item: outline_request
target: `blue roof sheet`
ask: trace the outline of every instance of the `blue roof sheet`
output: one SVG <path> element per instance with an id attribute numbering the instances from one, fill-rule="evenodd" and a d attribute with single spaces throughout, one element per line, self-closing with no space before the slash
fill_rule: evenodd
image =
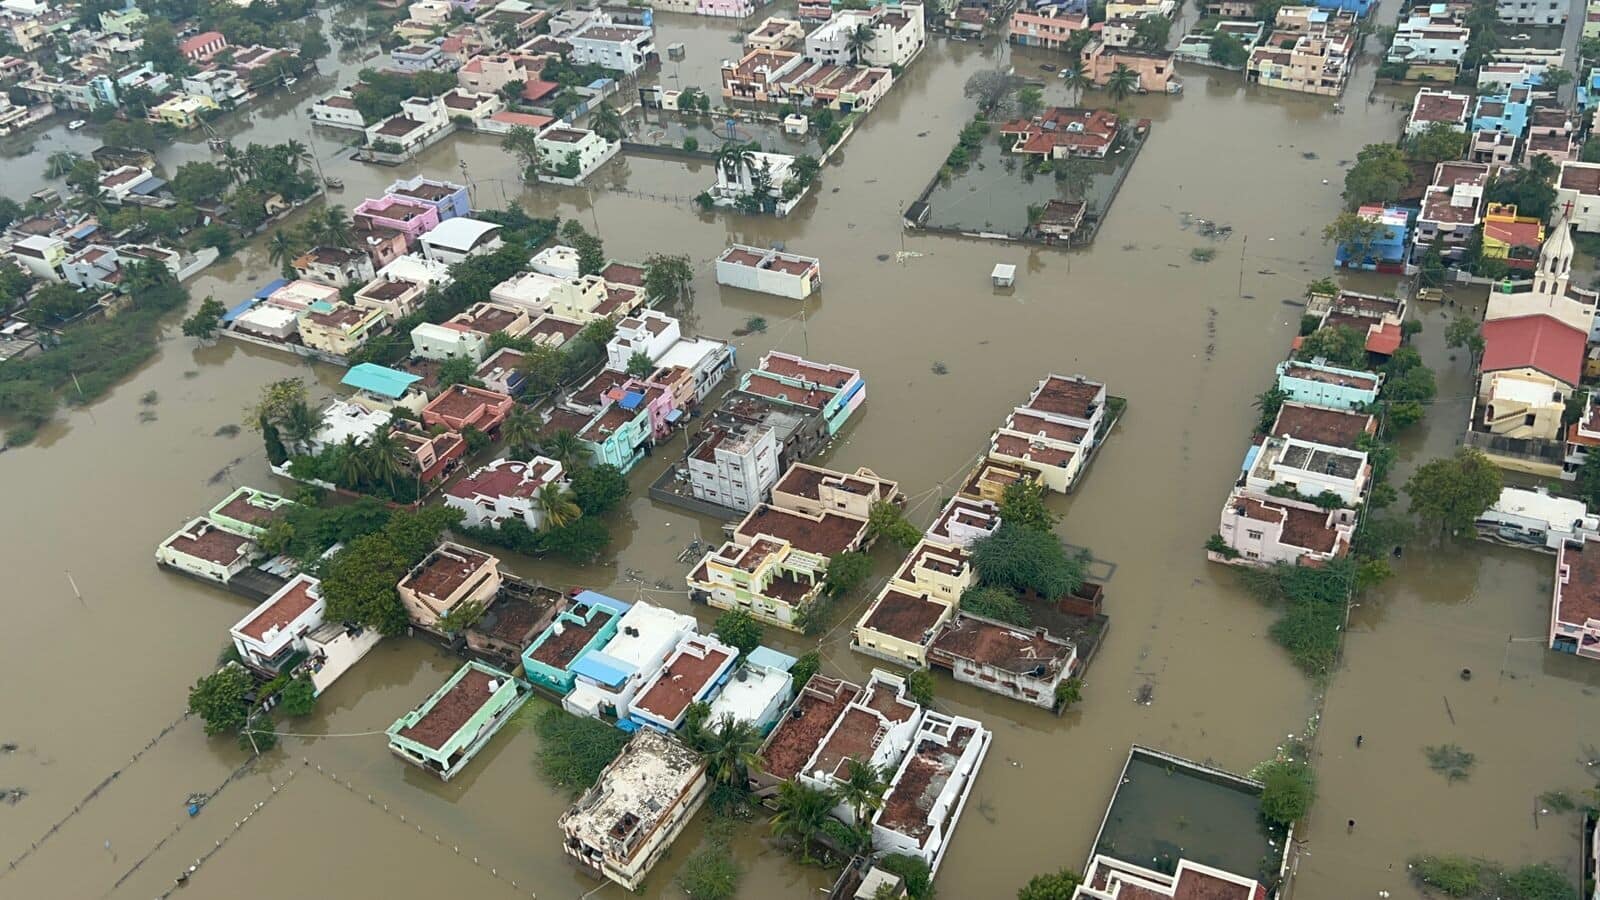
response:
<path id="1" fill-rule="evenodd" d="M 632 410 L 637 409 L 644 400 L 645 396 L 642 392 L 627 391 L 618 403 L 624 410 Z"/>
<path id="2" fill-rule="evenodd" d="M 145 179 L 130 189 L 131 193 L 146 196 L 156 193 L 167 186 L 167 182 L 159 177 L 152 176 Z"/>
<path id="3" fill-rule="evenodd" d="M 620 615 L 628 611 L 632 604 L 591 590 L 583 590 L 573 599 L 578 603 L 608 608 Z"/>
<path id="4" fill-rule="evenodd" d="M 278 278 L 270 282 L 253 295 L 256 300 L 266 299 L 274 292 L 288 283 L 286 278 Z"/>
<path id="5" fill-rule="evenodd" d="M 351 387 L 394 399 L 401 398 L 413 384 L 420 380 L 420 376 L 372 363 L 361 363 L 349 369 L 341 382 Z"/>
<path id="6" fill-rule="evenodd" d="M 618 687 L 635 671 L 633 667 L 600 651 L 592 651 L 582 655 L 571 667 L 570 671 L 603 686 Z"/>
<path id="7" fill-rule="evenodd" d="M 762 645 L 750 651 L 746 657 L 746 661 L 750 666 L 788 671 L 799 661 L 794 657 Z"/>
<path id="8" fill-rule="evenodd" d="M 223 316 L 221 321 L 225 323 L 231 322 L 254 306 L 258 302 L 258 298 L 251 298 L 243 301 L 228 310 Z"/>

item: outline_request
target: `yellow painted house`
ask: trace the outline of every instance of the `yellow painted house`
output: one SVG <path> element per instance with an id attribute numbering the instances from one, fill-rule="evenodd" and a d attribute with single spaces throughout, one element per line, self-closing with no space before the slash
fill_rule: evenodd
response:
<path id="1" fill-rule="evenodd" d="M 1511 268 L 1532 269 L 1545 236 L 1543 223 L 1535 217 L 1519 216 L 1514 204 L 1488 204 L 1483 224 L 1482 257 L 1505 260 Z"/>
<path id="2" fill-rule="evenodd" d="M 972 585 L 974 578 L 966 553 L 962 548 L 924 539 L 912 551 L 900 569 L 882 590 L 854 628 L 852 639 L 853 649 L 871 656 L 918 668 L 927 666 L 927 651 L 937 633 L 954 615 L 963 592 Z"/>
<path id="3" fill-rule="evenodd" d="M 199 126 L 203 112 L 220 109 L 218 104 L 208 96 L 189 94 L 178 94 L 149 109 L 147 119 L 153 123 L 166 124 L 185 130 Z"/>

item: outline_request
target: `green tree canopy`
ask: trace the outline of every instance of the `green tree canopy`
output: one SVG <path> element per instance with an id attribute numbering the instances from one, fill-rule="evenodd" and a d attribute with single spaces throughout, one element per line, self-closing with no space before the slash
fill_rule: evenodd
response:
<path id="1" fill-rule="evenodd" d="M 1262 814 L 1269 820 L 1283 826 L 1291 825 L 1303 817 L 1309 809 L 1315 797 L 1314 777 L 1311 768 L 1305 763 L 1292 760 L 1274 760 L 1262 765 L 1254 774 L 1265 785 L 1260 800 Z"/>
<path id="2" fill-rule="evenodd" d="M 1362 333 L 1347 325 L 1323 326 L 1302 340 L 1298 356 L 1302 360 L 1312 360 L 1322 358 L 1332 365 L 1354 368 L 1365 368 L 1367 362 L 1366 339 Z"/>
<path id="3" fill-rule="evenodd" d="M 1387 203 L 1396 199 L 1400 191 L 1410 180 L 1411 172 L 1399 147 L 1389 144 L 1373 144 L 1365 147 L 1358 153 L 1356 162 L 1346 173 L 1343 196 L 1347 210 L 1352 212 L 1364 204 L 1375 202 Z"/>
<path id="4" fill-rule="evenodd" d="M 714 633 L 722 642 L 737 649 L 741 656 L 746 655 L 760 645 L 764 635 L 763 625 L 747 611 L 740 609 L 726 611 L 717 617 L 713 626 Z"/>
<path id="5" fill-rule="evenodd" d="M 1082 584 L 1084 576 L 1083 559 L 1068 556 L 1062 543 L 1054 534 L 1003 521 L 995 532 L 973 542 L 970 548 L 970 558 L 981 585 L 1008 588 L 1015 591 L 1032 591 L 1046 599 L 1053 600 L 1070 594 Z"/>
<path id="6" fill-rule="evenodd" d="M 1025 886 L 1019 890 L 1017 896 L 1018 900 L 1071 900 L 1077 887 L 1081 882 L 1081 877 L 1076 873 L 1068 869 L 1062 869 L 1053 873 L 1046 873 L 1033 876 Z"/>
<path id="7" fill-rule="evenodd" d="M 188 711 L 201 717 L 206 735 L 237 732 L 244 726 L 248 715 L 248 695 L 255 687 L 255 681 L 243 667 L 236 663 L 229 663 L 214 673 L 200 678 L 190 690 L 188 700 Z"/>
<path id="8" fill-rule="evenodd" d="M 1405 153 L 1411 159 L 1419 162 L 1434 163 L 1459 159 L 1465 155 L 1467 140 L 1467 134 L 1452 127 L 1448 122 L 1432 122 L 1421 132 L 1406 139 L 1405 144 Z"/>
<path id="9" fill-rule="evenodd" d="M 1410 510 L 1428 523 L 1437 526 L 1441 537 L 1460 534 L 1471 528 L 1478 516 L 1499 499 L 1503 483 L 1500 471 L 1485 455 L 1476 449 L 1462 447 L 1452 456 L 1432 460 L 1418 468 L 1406 482 L 1404 489 L 1410 498 Z"/>
<path id="10" fill-rule="evenodd" d="M 1011 482 L 1004 490 L 998 511 L 1002 521 L 1013 523 L 1021 527 L 1049 532 L 1058 523 L 1059 517 L 1048 508 L 1045 502 L 1045 489 L 1038 481 L 1027 479 Z"/>
<path id="11" fill-rule="evenodd" d="M 858 551 L 849 551 L 832 556 L 829 561 L 824 579 L 824 592 L 831 597 L 837 597 L 849 592 L 865 581 L 871 571 L 871 560 L 867 555 Z"/>

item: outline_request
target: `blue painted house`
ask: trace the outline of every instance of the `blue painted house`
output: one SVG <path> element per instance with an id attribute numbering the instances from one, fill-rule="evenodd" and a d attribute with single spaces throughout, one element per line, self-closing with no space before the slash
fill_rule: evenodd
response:
<path id="1" fill-rule="evenodd" d="M 582 591 L 573 601 L 522 653 L 525 680 L 564 696 L 574 686 L 577 665 L 587 654 L 604 646 L 615 636 L 619 621 L 632 604 L 592 591 Z"/>
<path id="2" fill-rule="evenodd" d="M 1527 130 L 1532 97 L 1531 87 L 1527 84 L 1521 84 L 1512 87 L 1504 93 L 1478 96 L 1471 123 L 1471 131 L 1496 131 L 1505 133 L 1521 138 Z"/>
<path id="3" fill-rule="evenodd" d="M 860 371 L 845 366 L 813 362 L 794 355 L 776 351 L 770 351 L 762 357 L 758 367 L 743 374 L 740 384 L 741 390 L 763 396 L 783 404 L 815 410 L 823 415 L 830 435 L 838 433 L 849 418 L 865 401 L 865 383 Z"/>
<path id="4" fill-rule="evenodd" d="M 1409 237 L 1409 215 L 1406 210 L 1396 207 L 1387 208 L 1372 204 L 1360 208 L 1357 213 L 1364 218 L 1378 221 L 1384 229 L 1363 252 L 1358 253 L 1359 249 L 1341 242 L 1336 248 L 1335 264 L 1340 267 L 1388 273 L 1403 273 Z"/>
<path id="5" fill-rule="evenodd" d="M 577 436 L 589 450 L 596 465 L 611 464 L 626 472 L 643 459 L 652 436 L 652 429 L 649 411 L 642 394 L 627 394 L 621 399 L 613 402 L 583 428 Z"/>
<path id="6" fill-rule="evenodd" d="M 1357 409 L 1376 402 L 1382 379 L 1382 374 L 1330 365 L 1323 360 L 1303 361 L 1289 360 L 1277 364 L 1277 389 L 1286 394 L 1289 400 L 1334 409 Z"/>
<path id="7" fill-rule="evenodd" d="M 1590 71 L 1588 80 L 1579 84 L 1576 89 L 1576 100 L 1579 110 L 1587 110 L 1600 99 L 1600 66 Z"/>
<path id="8" fill-rule="evenodd" d="M 390 185 L 385 192 L 388 196 L 434 207 L 437 211 L 440 223 L 452 218 L 469 216 L 471 211 L 468 187 L 419 175 L 408 179 L 400 179 Z"/>
<path id="9" fill-rule="evenodd" d="M 1376 4 L 1376 0 L 1317 0 L 1316 6 L 1322 9 L 1342 11 L 1352 13 L 1358 18 L 1364 18 Z"/>

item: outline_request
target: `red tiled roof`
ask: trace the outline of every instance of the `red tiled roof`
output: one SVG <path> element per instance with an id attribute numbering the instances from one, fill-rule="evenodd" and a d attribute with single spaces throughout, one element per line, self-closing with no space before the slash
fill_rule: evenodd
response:
<path id="1" fill-rule="evenodd" d="M 1581 377 L 1587 337 L 1581 330 L 1569 326 L 1550 316 L 1541 314 L 1498 319 L 1485 322 L 1482 328 L 1485 345 L 1481 368 L 1485 372 L 1524 368 L 1532 368 L 1572 385 L 1577 385 Z"/>

